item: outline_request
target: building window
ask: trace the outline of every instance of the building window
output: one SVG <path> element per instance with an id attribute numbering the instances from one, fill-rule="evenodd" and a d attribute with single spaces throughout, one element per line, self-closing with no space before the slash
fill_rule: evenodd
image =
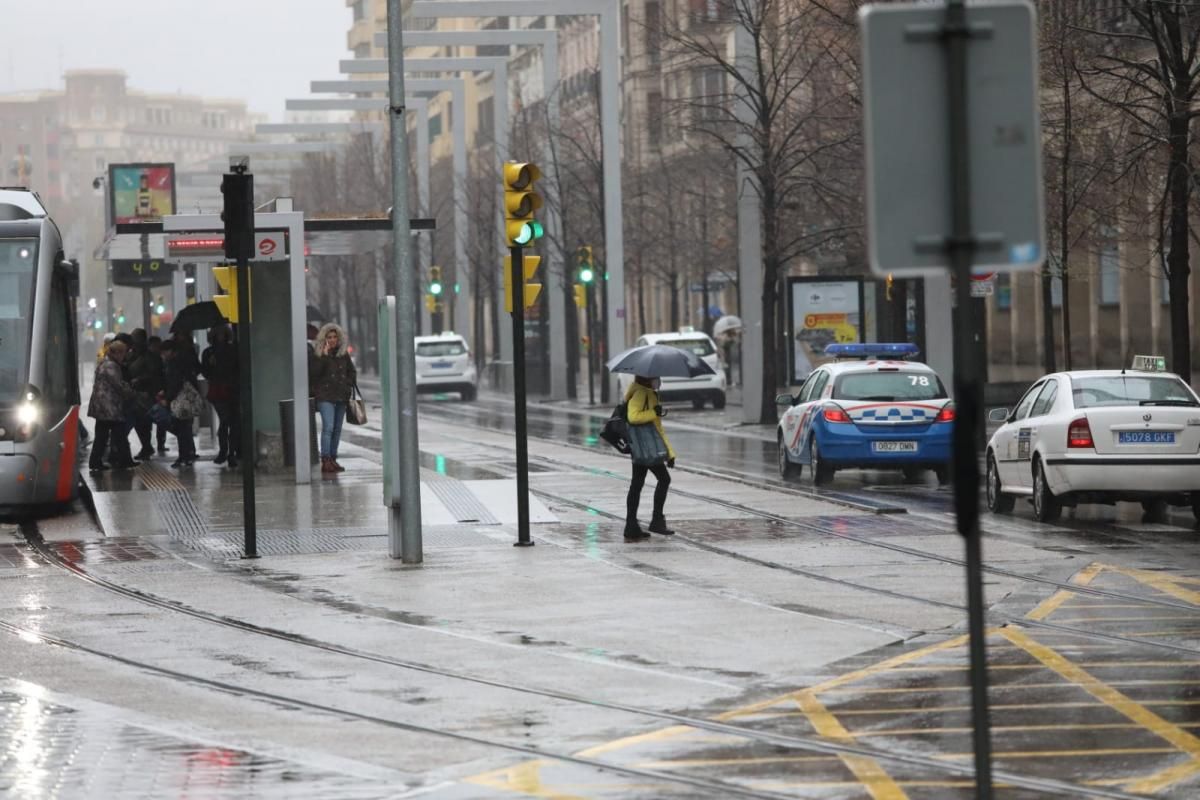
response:
<path id="1" fill-rule="evenodd" d="M 484 143 L 491 142 L 494 137 L 495 128 L 494 113 L 494 97 L 489 97 L 477 102 L 477 142 Z"/>
<path id="2" fill-rule="evenodd" d="M 659 65 L 661 53 L 661 15 L 659 2 L 654 1 L 645 3 L 645 46 L 648 63 L 652 65 Z"/>
<path id="3" fill-rule="evenodd" d="M 1006 272 L 1001 272 L 996 275 L 995 282 L 995 302 L 997 310 L 1011 310 L 1011 305 L 1012 288 L 1011 285 L 1011 275 Z"/>
<path id="4" fill-rule="evenodd" d="M 442 118 L 440 113 L 430 117 L 428 123 L 428 132 L 430 140 L 434 139 L 442 133 Z"/>
<path id="5" fill-rule="evenodd" d="M 648 137 L 648 143 L 651 148 L 661 148 L 663 129 L 663 105 L 661 92 L 652 92 L 647 94 L 646 113 Z"/>
<path id="6" fill-rule="evenodd" d="M 725 72 L 718 68 L 709 68 L 697 73 L 695 77 L 695 90 L 693 94 L 693 100 L 696 105 L 696 112 L 698 120 L 717 120 L 722 117 L 721 110 L 725 100 Z"/>
<path id="7" fill-rule="evenodd" d="M 363 20 L 366 16 L 366 0 L 356 0 L 353 5 L 353 21 L 356 22 Z"/>
<path id="8" fill-rule="evenodd" d="M 1103 245 L 1100 253 L 1098 291 L 1098 304 L 1103 305 L 1115 305 L 1119 303 L 1120 285 L 1120 275 L 1119 248 L 1115 242 L 1109 242 Z"/>
<path id="9" fill-rule="evenodd" d="M 356 59 L 365 59 L 370 57 L 371 53 L 371 47 L 370 43 L 360 43 L 355 46 L 353 53 Z"/>
<path id="10" fill-rule="evenodd" d="M 506 57 L 510 54 L 508 45 L 481 45 L 476 47 L 476 54 L 480 57 L 486 57 L 501 56 Z M 496 18 L 492 21 L 484 25 L 484 30 L 505 30 L 509 28 L 509 18 L 505 16 Z"/>

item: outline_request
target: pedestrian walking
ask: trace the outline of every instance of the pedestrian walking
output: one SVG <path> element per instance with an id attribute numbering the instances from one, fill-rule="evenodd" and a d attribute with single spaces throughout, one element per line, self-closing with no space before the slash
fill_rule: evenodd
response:
<path id="1" fill-rule="evenodd" d="M 315 400 L 322 422 L 320 453 L 321 457 L 321 470 L 323 474 L 332 474 L 346 471 L 337 461 L 341 432 L 346 412 L 356 381 L 356 370 L 348 351 L 348 345 L 343 329 L 335 323 L 327 323 L 319 331 L 316 340 L 316 354 L 310 369 L 311 393 Z"/>
<path id="2" fill-rule="evenodd" d="M 201 355 L 200 368 L 208 383 L 207 398 L 217 412 L 219 422 L 217 434 L 219 450 L 213 462 L 219 465 L 228 462 L 230 467 L 237 467 L 240 440 L 239 413 L 239 365 L 237 349 L 232 340 L 232 332 L 228 326 L 222 325 L 210 329 L 210 345 Z"/>
<path id="3" fill-rule="evenodd" d="M 150 340 L 143 329 L 137 329 L 132 332 L 133 345 L 127 357 L 129 382 L 135 392 L 134 427 L 141 445 L 136 459 L 147 459 L 154 455 L 153 424 L 150 413 L 158 394 L 163 388 L 163 364 L 156 348 L 152 350 L 150 346 Z"/>
<path id="4" fill-rule="evenodd" d="M 172 432 L 177 439 L 179 450 L 177 460 L 170 465 L 174 468 L 189 467 L 196 461 L 196 453 L 193 435 L 193 420 L 203 405 L 196 379 L 196 366 L 189 357 L 188 349 L 175 341 L 167 341 L 162 344 L 165 386 L 159 398 L 159 404 L 169 409 L 173 421 Z M 194 351 L 190 357 L 194 360 Z"/>
<path id="5" fill-rule="evenodd" d="M 121 443 L 121 432 L 125 430 L 126 405 L 133 399 L 133 389 L 123 378 L 121 366 L 127 354 L 125 343 L 114 340 L 107 345 L 104 359 L 96 368 L 88 409 L 88 416 L 96 420 L 94 440 L 89 459 L 89 468 L 93 473 L 109 469 L 104 459 L 110 447 L 113 455 L 113 468 L 127 468 L 133 466 L 127 435 Z"/>
<path id="6" fill-rule="evenodd" d="M 667 412 L 661 404 L 657 391 L 661 379 L 638 375 L 625 393 L 626 420 L 630 430 L 630 442 L 633 449 L 632 477 L 627 498 L 627 511 L 624 535 L 625 541 L 637 541 L 649 538 L 651 534 L 641 528 L 637 518 L 641 494 L 647 474 L 652 472 L 657 480 L 653 500 L 653 512 L 648 531 L 662 535 L 672 535 L 676 532 L 668 527 L 665 519 L 664 508 L 671 481 L 668 468 L 674 468 L 676 455 L 663 429 L 662 418 Z M 644 455 L 645 448 L 638 446 L 644 432 L 636 429 L 651 425 L 661 440 L 662 447 L 657 457 Z"/>

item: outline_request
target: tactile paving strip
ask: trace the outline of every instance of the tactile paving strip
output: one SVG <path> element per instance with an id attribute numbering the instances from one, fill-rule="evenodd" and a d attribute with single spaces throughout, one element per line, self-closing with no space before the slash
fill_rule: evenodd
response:
<path id="1" fill-rule="evenodd" d="M 446 507 L 455 517 L 458 522 L 476 522 L 482 524 L 500 524 L 500 520 L 496 518 L 462 482 L 455 480 L 432 482 L 427 484 L 432 492 L 441 500 Z"/>

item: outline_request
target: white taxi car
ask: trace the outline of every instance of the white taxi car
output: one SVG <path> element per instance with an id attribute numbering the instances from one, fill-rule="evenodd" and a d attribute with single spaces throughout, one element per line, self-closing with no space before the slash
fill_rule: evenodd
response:
<path id="1" fill-rule="evenodd" d="M 824 353 L 839 360 L 814 369 L 796 395 L 778 395 L 776 403 L 787 407 L 777 426 L 778 464 L 783 479 L 798 477 L 807 465 L 815 485 L 829 483 L 838 468 L 894 469 L 903 471 L 907 479 L 916 479 L 923 470 L 934 470 L 940 484 L 948 481 L 955 407 L 936 371 L 922 363 L 905 360 L 918 354 L 916 345 L 903 343 L 829 344 Z"/>
<path id="2" fill-rule="evenodd" d="M 1200 398 L 1179 376 L 1164 372 L 1164 358 L 1140 356 L 1134 360 L 1139 369 L 1078 371 L 1050 374 L 1035 382 L 1012 410 L 996 409 L 989 414 L 991 421 L 1004 423 L 990 439 L 987 450 L 987 504 L 994 513 L 1011 512 L 1017 496 L 1029 497 L 1038 521 L 1057 520 L 1063 507 L 1087 503 L 1113 504 L 1123 500 L 1141 502 L 1148 515 L 1161 517 L 1166 505 L 1190 505 L 1200 521 Z"/>
<path id="3" fill-rule="evenodd" d="M 464 401 L 471 401 L 476 398 L 478 385 L 477 372 L 465 340 L 462 336 L 450 331 L 435 335 L 414 337 L 417 392 L 458 392 Z"/>
<path id="4" fill-rule="evenodd" d="M 690 352 L 702 359 L 713 369 L 714 374 L 699 376 L 691 378 L 663 377 L 658 393 L 663 402 L 690 400 L 694 408 L 702 409 L 706 402 L 711 402 L 714 408 L 723 409 L 726 404 L 726 377 L 715 343 L 707 334 L 686 328 L 678 332 L 652 333 L 644 334 L 634 343 L 634 347 L 658 344 L 679 348 Z M 618 387 L 622 397 L 635 376 L 625 374 L 618 374 Z"/>

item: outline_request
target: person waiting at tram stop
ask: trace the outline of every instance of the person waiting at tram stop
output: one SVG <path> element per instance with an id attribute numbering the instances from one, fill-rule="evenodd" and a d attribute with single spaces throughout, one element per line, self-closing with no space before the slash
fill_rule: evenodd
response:
<path id="1" fill-rule="evenodd" d="M 125 421 L 128 404 L 133 401 L 134 391 L 122 374 L 122 366 L 127 354 L 127 345 L 115 339 L 106 346 L 105 356 L 96 369 L 88 409 L 88 416 L 96 420 L 92 447 L 89 459 L 89 468 L 93 473 L 111 469 L 104 459 L 110 447 L 113 455 L 111 468 L 126 469 L 135 466 L 131 455 Z"/>
<path id="2" fill-rule="evenodd" d="M 189 359 L 187 348 L 170 339 L 162 344 L 162 356 L 164 364 L 164 389 L 158 396 L 158 404 L 169 411 L 172 419 L 171 432 L 175 435 L 179 450 L 177 460 L 170 465 L 174 468 L 190 467 L 196 461 L 196 454 L 193 432 L 193 412 L 184 407 L 191 404 L 185 402 L 175 403 L 178 399 L 189 397 L 193 394 L 199 400 L 199 389 L 196 379 L 197 372 L 194 363 Z M 194 360 L 194 350 L 190 356 Z"/>
<path id="3" fill-rule="evenodd" d="M 311 394 L 315 400 L 322 423 L 320 443 L 321 470 L 323 474 L 332 474 L 346 471 L 337 461 L 340 438 L 348 404 L 356 384 L 356 369 L 348 352 L 348 344 L 343 329 L 335 323 L 326 323 L 320 330 L 316 339 L 315 355 L 310 366 Z"/>
<path id="4" fill-rule="evenodd" d="M 152 432 L 153 422 L 150 413 L 159 392 L 163 387 L 163 366 L 161 358 L 157 350 L 150 347 L 150 339 L 144 329 L 134 329 L 131 335 L 133 345 L 127 357 L 129 381 L 136 394 L 134 428 L 142 446 L 135 458 L 144 460 L 154 456 Z"/>
<path id="5" fill-rule="evenodd" d="M 213 463 L 220 465 L 228 462 L 230 467 L 237 467 L 240 440 L 239 413 L 239 361 L 231 330 L 226 324 L 212 328 L 209 332 L 210 345 L 201 355 L 200 370 L 208 382 L 207 398 L 218 414 L 218 452 Z"/>
<path id="6" fill-rule="evenodd" d="M 663 535 L 672 535 L 676 532 L 669 528 L 665 519 L 664 508 L 671 481 L 668 468 L 674 468 L 676 455 L 663 429 L 662 418 L 668 412 L 661 404 L 657 391 L 662 379 L 637 376 L 625 393 L 626 421 L 631 430 L 635 426 L 652 425 L 665 446 L 666 458 L 657 463 L 647 464 L 638 463 L 635 449 L 631 481 L 627 497 L 627 513 L 624 531 L 625 541 L 637 541 L 649 538 L 651 532 Z M 654 493 L 652 518 L 647 530 L 641 528 L 637 518 L 641 494 L 648 472 L 653 472 L 657 482 Z"/>

